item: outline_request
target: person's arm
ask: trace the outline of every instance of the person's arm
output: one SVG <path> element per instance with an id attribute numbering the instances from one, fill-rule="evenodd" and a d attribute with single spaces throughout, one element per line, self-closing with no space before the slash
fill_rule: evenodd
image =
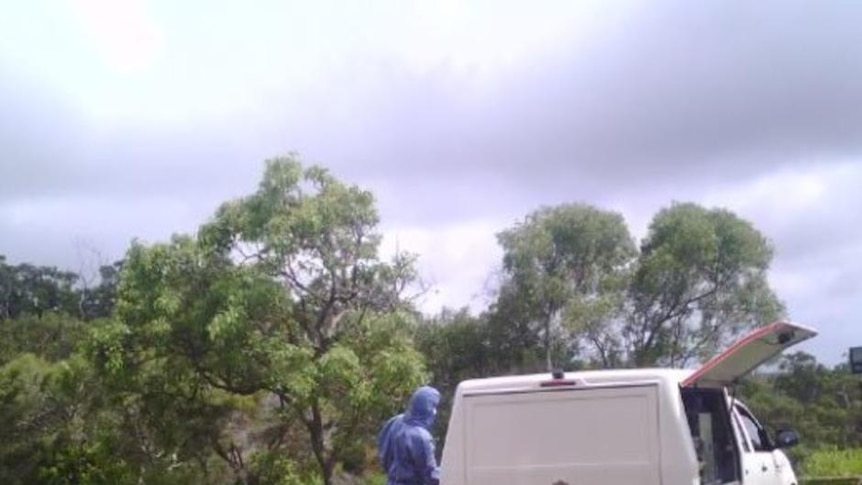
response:
<path id="1" fill-rule="evenodd" d="M 438 485 L 440 476 L 440 470 L 436 460 L 435 448 L 434 441 L 430 433 L 425 432 L 415 436 L 417 442 L 413 448 L 415 454 L 414 458 L 414 462 L 419 469 L 417 472 L 423 479 L 424 483 L 431 485 Z"/>
<path id="2" fill-rule="evenodd" d="M 379 462 L 385 474 L 387 473 L 391 462 L 391 457 L 390 442 L 392 429 L 399 416 L 396 416 L 389 419 L 382 428 L 377 437 L 378 453 L 377 453 Z"/>

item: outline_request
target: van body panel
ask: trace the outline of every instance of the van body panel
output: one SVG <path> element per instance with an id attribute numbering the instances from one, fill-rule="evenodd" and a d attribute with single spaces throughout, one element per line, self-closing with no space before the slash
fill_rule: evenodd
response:
<path id="1" fill-rule="evenodd" d="M 577 384 L 573 387 L 541 387 L 551 374 L 521 375 L 462 381 L 456 389 L 441 462 L 441 485 L 512 484 L 598 484 L 607 485 L 641 483 L 630 479 L 634 474 L 645 483 L 697 484 L 698 464 L 689 430 L 678 423 L 685 423 L 685 411 L 679 396 L 679 382 L 692 371 L 675 369 L 628 369 L 616 371 L 585 371 L 567 374 Z M 631 416 L 623 416 L 632 408 L 644 407 Z M 568 409 L 568 417 L 558 416 L 562 409 Z M 642 444 L 645 438 L 656 441 L 648 446 Z M 644 477 L 660 477 L 660 483 Z M 552 401 L 546 406 L 540 403 L 545 400 Z"/>
<path id="2" fill-rule="evenodd" d="M 598 483 L 637 483 L 645 485 L 660 485 L 658 387 L 655 383 L 625 386 L 585 388 L 471 395 L 465 397 L 465 416 L 468 426 L 463 448 L 469 483 L 479 485 L 500 485 L 526 483 L 552 483 L 561 480 L 570 485 Z"/>

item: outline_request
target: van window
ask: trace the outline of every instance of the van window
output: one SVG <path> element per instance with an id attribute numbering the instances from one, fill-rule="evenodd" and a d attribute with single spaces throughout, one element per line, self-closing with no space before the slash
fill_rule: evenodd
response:
<path id="1" fill-rule="evenodd" d="M 682 388 L 682 397 L 688 423 L 700 466 L 701 483 L 706 484 L 730 483 L 739 480 L 738 451 L 733 436 L 730 413 L 722 390 Z"/>
<path id="2" fill-rule="evenodd" d="M 747 440 L 743 431 L 743 426 L 740 420 L 739 414 L 735 413 L 734 412 L 733 417 L 734 432 L 737 437 L 739 437 L 739 441 L 742 445 L 743 451 L 747 452 L 751 452 L 752 450 L 748 440 Z"/>
<path id="3" fill-rule="evenodd" d="M 765 431 L 745 407 L 737 405 L 735 407 L 738 415 L 743 425 L 744 426 L 752 447 L 756 451 L 771 451 L 771 444 Z"/>

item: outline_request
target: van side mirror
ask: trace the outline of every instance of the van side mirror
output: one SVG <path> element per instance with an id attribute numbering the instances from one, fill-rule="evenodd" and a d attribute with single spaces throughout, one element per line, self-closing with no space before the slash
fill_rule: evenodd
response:
<path id="1" fill-rule="evenodd" d="M 799 443 L 799 435 L 793 430 L 779 430 L 776 435 L 775 444 L 777 448 L 789 448 L 795 446 Z"/>

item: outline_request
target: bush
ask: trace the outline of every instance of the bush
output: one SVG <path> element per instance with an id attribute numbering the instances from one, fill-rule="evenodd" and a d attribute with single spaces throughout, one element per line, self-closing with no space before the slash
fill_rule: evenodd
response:
<path id="1" fill-rule="evenodd" d="M 262 485 L 302 485 L 305 483 L 319 483 L 312 477 L 303 477 L 301 473 L 297 470 L 296 464 L 288 458 L 275 451 L 264 451 L 256 454 L 253 458 L 252 464 L 257 474 L 258 482 Z"/>

